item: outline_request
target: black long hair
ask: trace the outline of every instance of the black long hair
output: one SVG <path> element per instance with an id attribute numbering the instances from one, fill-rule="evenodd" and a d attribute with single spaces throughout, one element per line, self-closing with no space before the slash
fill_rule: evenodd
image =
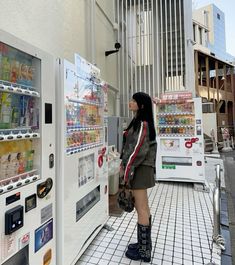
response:
<path id="1" fill-rule="evenodd" d="M 127 129 L 128 131 L 132 126 L 134 131 L 139 130 L 140 126 L 142 121 L 146 121 L 148 124 L 149 131 L 149 135 L 150 141 L 151 141 L 155 140 L 156 136 L 156 134 L 154 124 L 153 113 L 152 102 L 151 97 L 147 94 L 143 92 L 137 92 L 131 97 L 137 102 L 138 108 L 138 110 L 135 117 L 132 120 Z"/>

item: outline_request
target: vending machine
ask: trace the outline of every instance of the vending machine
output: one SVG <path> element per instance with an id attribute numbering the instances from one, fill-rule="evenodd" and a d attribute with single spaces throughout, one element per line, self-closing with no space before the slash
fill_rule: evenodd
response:
<path id="1" fill-rule="evenodd" d="M 108 218 L 108 180 L 107 157 L 107 86 L 103 85 L 100 79 L 100 71 L 78 55 L 75 55 L 75 65 L 65 60 L 58 60 L 58 95 L 57 104 L 58 120 L 58 149 L 57 198 L 57 225 L 58 223 L 57 244 L 58 254 L 57 265 L 68 265 L 75 264 L 76 262 L 98 233 L 106 222 Z"/>
<path id="2" fill-rule="evenodd" d="M 157 142 L 156 176 L 156 180 L 175 181 L 205 183 L 204 147 L 203 132 L 202 125 L 202 105 L 201 98 L 192 98 L 192 94 L 189 92 L 181 92 L 177 93 L 169 93 L 163 94 L 159 100 L 155 100 L 156 106 Z"/>
<path id="3" fill-rule="evenodd" d="M 56 265 L 55 232 L 55 167 L 54 163 L 55 155 L 55 120 L 54 115 L 55 87 L 53 58 L 44 52 L 26 43 L 7 33 L 0 30 L 0 210 L 0 265 L 26 265 L 30 264 L 39 265 Z"/>

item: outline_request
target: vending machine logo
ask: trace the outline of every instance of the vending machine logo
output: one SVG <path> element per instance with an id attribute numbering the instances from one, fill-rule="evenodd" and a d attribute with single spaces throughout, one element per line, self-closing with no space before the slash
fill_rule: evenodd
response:
<path id="1" fill-rule="evenodd" d="M 21 249 L 27 245 L 29 244 L 30 238 L 30 233 L 28 233 L 24 235 L 20 238 L 19 239 L 19 249 Z"/>
<path id="2" fill-rule="evenodd" d="M 185 147 L 190 149 L 191 148 L 193 147 L 193 144 L 199 141 L 199 138 L 192 138 L 190 139 L 188 141 L 188 138 L 185 142 Z"/>

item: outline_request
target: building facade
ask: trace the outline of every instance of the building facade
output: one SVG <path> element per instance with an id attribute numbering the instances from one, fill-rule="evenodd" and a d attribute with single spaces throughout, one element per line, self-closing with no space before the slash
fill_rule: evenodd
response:
<path id="1" fill-rule="evenodd" d="M 166 92 L 179 91 L 186 90 L 195 92 L 193 61 L 192 34 L 192 29 L 191 25 L 192 17 L 192 5 L 191 1 L 183 0 L 132 0 L 122 1 L 116 0 L 117 12 L 118 40 L 121 44 L 122 48 L 119 53 L 119 79 L 121 110 L 121 116 L 130 116 L 127 104 L 132 94 L 138 91 L 145 91 L 154 97 Z"/>
<path id="2" fill-rule="evenodd" d="M 227 52 L 226 49 L 225 24 L 225 15 L 223 11 L 219 9 L 216 5 L 211 4 L 193 11 L 193 29 L 194 41 L 204 47 L 208 48 L 211 54 L 215 57 L 230 63 L 234 61 L 235 57 Z"/>
<path id="3" fill-rule="evenodd" d="M 216 128 L 218 141 L 222 141 L 222 137 L 221 128 L 225 127 L 229 128 L 230 134 L 234 136 L 234 119 L 235 115 L 234 104 L 234 91 L 235 93 L 234 84 L 234 66 L 231 62 L 235 58 L 226 52 L 225 29 L 225 17 L 223 12 L 214 5 L 212 4 L 194 11 L 193 14 L 193 34 L 195 43 L 194 47 L 195 67 L 195 81 L 196 95 L 202 97 L 204 105 L 203 112 L 212 112 L 216 113 Z"/>

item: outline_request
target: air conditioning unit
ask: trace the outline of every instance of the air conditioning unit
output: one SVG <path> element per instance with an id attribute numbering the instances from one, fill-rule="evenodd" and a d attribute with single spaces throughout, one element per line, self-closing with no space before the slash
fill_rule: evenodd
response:
<path id="1" fill-rule="evenodd" d="M 214 111 L 214 103 L 210 102 L 206 102 L 202 103 L 202 112 L 205 113 L 213 113 Z"/>

